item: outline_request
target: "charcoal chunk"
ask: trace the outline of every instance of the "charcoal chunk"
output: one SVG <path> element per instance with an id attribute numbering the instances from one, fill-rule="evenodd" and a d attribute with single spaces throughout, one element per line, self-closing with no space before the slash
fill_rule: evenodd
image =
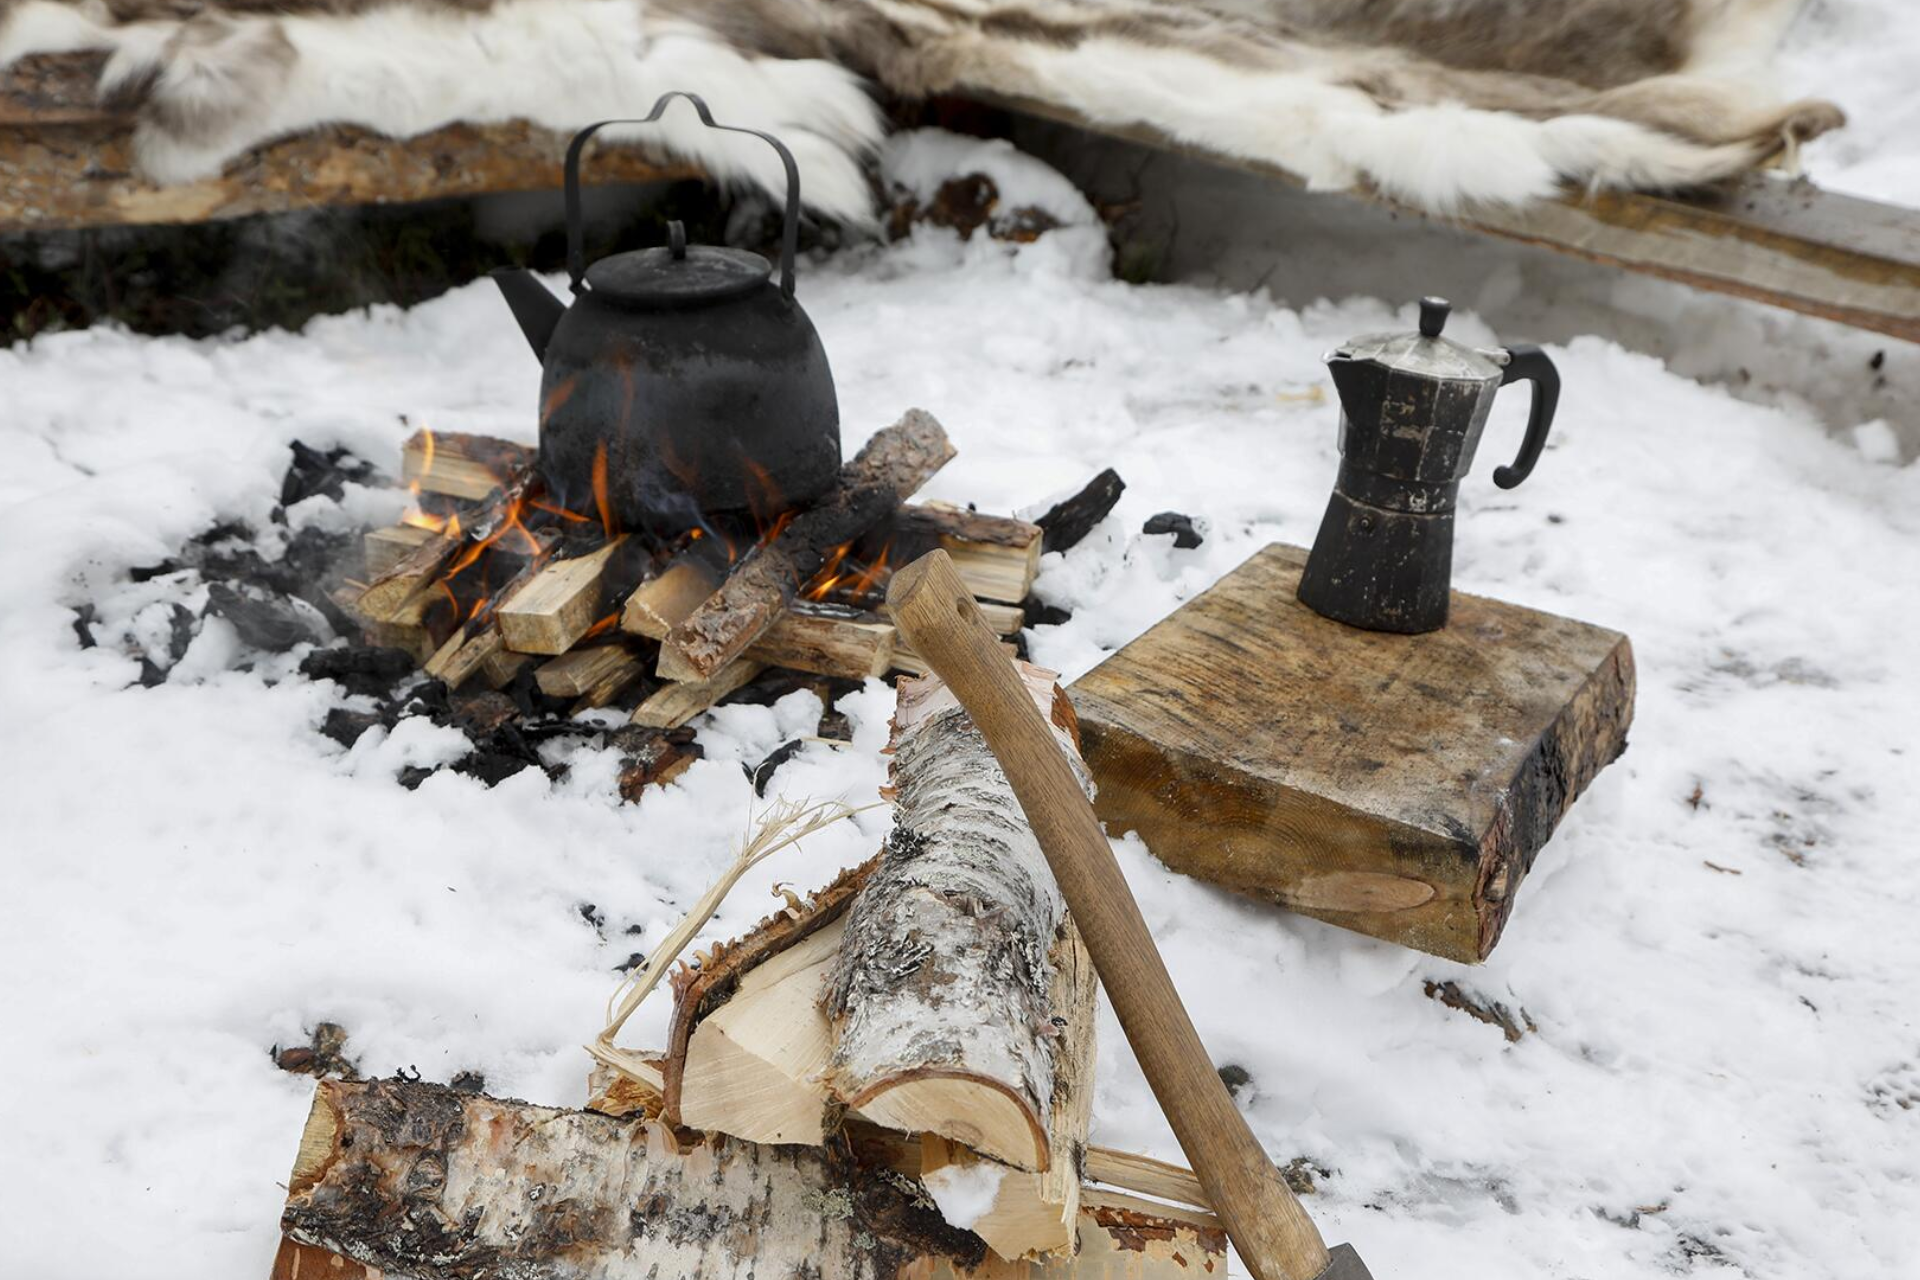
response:
<path id="1" fill-rule="evenodd" d="M 1044 603 L 1033 597 L 1029 597 L 1023 605 L 1023 627 L 1062 625 L 1073 617 L 1070 610 L 1057 606 Z"/>
<path id="2" fill-rule="evenodd" d="M 281 598 L 248 596 L 224 582 L 215 582 L 209 586 L 209 606 L 212 612 L 226 619 L 235 629 L 242 641 L 252 647 L 270 652 L 284 652 L 301 643 L 317 642 L 320 637 L 308 620 Z"/>
<path id="3" fill-rule="evenodd" d="M 348 645 L 315 650 L 302 659 L 299 670 L 311 679 L 331 679 L 341 684 L 348 692 L 378 697 L 389 692 L 397 681 L 416 669 L 417 664 L 411 654 L 402 649 L 379 646 Z"/>
<path id="4" fill-rule="evenodd" d="M 322 452 L 296 440 L 291 443 L 292 461 L 283 479 L 280 502 L 284 508 L 316 495 L 323 495 L 338 502 L 344 495 L 344 486 L 347 481 L 366 482 L 374 472 L 371 465 L 342 447 Z"/>
<path id="5" fill-rule="evenodd" d="M 97 613 L 94 605 L 88 603 L 75 608 L 72 626 L 81 649 L 95 648 L 97 642 L 92 633 L 92 625 L 97 619 Z"/>
<path id="6" fill-rule="evenodd" d="M 783 744 L 770 753 L 757 765 L 750 768 L 743 762 L 741 767 L 752 784 L 756 796 L 764 797 L 769 783 L 780 768 L 802 750 L 805 744 L 801 739 L 794 739 Z"/>
<path id="7" fill-rule="evenodd" d="M 1190 517 L 1180 513 L 1168 511 L 1159 513 L 1149 518 L 1142 526 L 1142 532 L 1151 535 L 1173 534 L 1175 539 L 1175 547 L 1179 549 L 1192 549 L 1201 546 L 1204 540 L 1202 535 L 1196 530 Z"/>
<path id="8" fill-rule="evenodd" d="M 354 711 L 344 708 L 333 708 L 328 711 L 321 728 L 322 735 L 350 749 L 365 732 L 375 727 L 390 726 L 388 718 L 378 713 Z"/>

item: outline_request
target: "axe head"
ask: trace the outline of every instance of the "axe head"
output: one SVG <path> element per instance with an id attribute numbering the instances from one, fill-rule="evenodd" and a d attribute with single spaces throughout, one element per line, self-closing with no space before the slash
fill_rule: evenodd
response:
<path id="1" fill-rule="evenodd" d="M 1370 1271 L 1350 1244 L 1341 1244 L 1329 1250 L 1329 1263 L 1313 1280 L 1373 1280 Z"/>

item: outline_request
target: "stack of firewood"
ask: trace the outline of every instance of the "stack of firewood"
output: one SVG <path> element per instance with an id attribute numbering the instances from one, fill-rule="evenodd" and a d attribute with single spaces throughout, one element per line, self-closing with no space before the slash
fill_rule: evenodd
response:
<path id="1" fill-rule="evenodd" d="M 618 1048 L 614 1037 L 650 985 L 642 980 L 591 1048 L 597 1063 L 586 1113 L 473 1097 L 408 1080 L 321 1086 L 290 1180 L 278 1277 L 401 1275 L 437 1280 L 505 1274 L 544 1278 L 822 1276 L 999 1280 L 1182 1280 L 1225 1272 L 1225 1235 L 1187 1169 L 1089 1144 L 1097 978 L 1037 842 L 977 727 L 935 677 L 900 682 L 891 747 L 894 826 L 881 855 L 765 920 L 745 937 L 706 950 L 671 976 L 675 1005 L 664 1054 Z M 1077 722 L 1052 673 L 1021 664 L 1025 684 L 1071 760 L 1079 761 Z M 676 935 L 689 938 L 706 917 L 697 911 Z M 664 975 L 672 951 L 654 957 Z"/>
<path id="2" fill-rule="evenodd" d="M 336 595 L 372 643 L 403 648 L 452 690 L 500 689 L 530 668 L 540 692 L 580 710 L 629 707 L 634 725 L 663 732 L 676 729 L 772 669 L 845 680 L 925 669 L 885 616 L 884 589 L 888 569 L 939 546 L 953 556 L 993 626 L 1008 637 L 1018 632 L 1043 547 L 1040 525 L 910 498 L 955 452 L 933 417 L 915 410 L 873 438 L 842 470 L 834 489 L 806 509 L 766 514 L 743 528 L 699 516 L 684 530 L 643 532 L 618 529 L 602 500 L 593 511 L 565 511 L 542 493 L 530 448 L 487 437 L 417 431 L 403 449 L 402 472 L 416 499 L 402 522 L 365 535 L 366 576 Z"/>

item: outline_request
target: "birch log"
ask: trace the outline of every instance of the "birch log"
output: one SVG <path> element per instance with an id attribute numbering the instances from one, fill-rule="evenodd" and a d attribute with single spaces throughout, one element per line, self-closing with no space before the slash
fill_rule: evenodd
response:
<path id="1" fill-rule="evenodd" d="M 1055 1161 L 1049 1145 L 1058 1064 L 1084 1055 L 1063 1052 L 1060 977 L 1090 982 L 1088 966 L 1057 963 L 1073 952 L 1061 894 L 1004 775 L 977 730 L 945 686 L 931 677 L 902 681 L 894 720 L 892 782 L 897 815 L 883 857 L 856 897 L 824 999 L 833 1029 L 833 1053 L 824 1079 L 836 1097 L 871 1121 L 904 1131 L 938 1134 L 1015 1168 L 1046 1172 Z M 1075 762 L 1079 759 L 1071 711 L 1050 673 L 1021 663 L 1023 677 Z"/>
<path id="2" fill-rule="evenodd" d="M 407 1080 L 320 1082 L 289 1182 L 276 1277 L 383 1275 L 388 1280 L 654 1280 L 747 1280 L 751 1277 L 826 1276 L 849 1280 L 1181 1280 L 1225 1274 L 1224 1238 L 1210 1219 L 1139 1201 L 1121 1210 L 1096 1198 L 1079 1217 L 1080 1256 L 1030 1268 L 995 1260 L 977 1236 L 944 1224 L 905 1175 L 860 1163 L 845 1150 L 766 1146 L 729 1140 L 688 1140 L 662 1124 L 500 1100 Z"/>

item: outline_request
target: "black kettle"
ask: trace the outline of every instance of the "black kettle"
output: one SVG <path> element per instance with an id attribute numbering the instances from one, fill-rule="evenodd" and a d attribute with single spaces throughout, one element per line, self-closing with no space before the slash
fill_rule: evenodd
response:
<path id="1" fill-rule="evenodd" d="M 1444 627 L 1449 610 L 1454 519 L 1459 485 L 1471 466 L 1497 390 L 1507 383 L 1529 379 L 1533 384 L 1530 418 L 1515 462 L 1495 469 L 1495 485 L 1510 490 L 1529 476 L 1546 442 L 1561 388 L 1556 367 L 1538 347 L 1520 345 L 1491 351 L 1471 348 L 1441 336 L 1451 305 L 1441 298 L 1422 299 L 1418 333 L 1371 335 L 1354 339 L 1326 356 L 1340 400 L 1341 469 L 1296 593 L 1299 600 L 1323 616 L 1364 629 L 1415 634 Z"/>
<path id="2" fill-rule="evenodd" d="M 818 497 L 833 481 L 841 462 L 837 398 L 825 353 L 812 322 L 793 297 L 800 197 L 797 165 L 787 147 L 769 133 L 717 124 L 702 98 L 670 91 L 640 120 L 608 120 L 584 128 L 570 141 L 564 170 L 568 268 L 574 300 L 568 307 L 527 270 L 503 269 L 492 274 L 543 367 L 538 468 L 551 493 L 569 509 L 590 513 L 603 501 L 622 527 L 669 535 L 702 523 L 705 516 L 749 513 L 763 519 Z M 605 125 L 654 123 L 674 98 L 686 98 L 707 127 L 760 137 L 776 149 L 785 168 L 786 188 L 779 283 L 765 257 L 740 249 L 688 244 L 681 223 L 669 223 L 669 244 L 584 262 L 579 166 L 586 140 Z"/>

